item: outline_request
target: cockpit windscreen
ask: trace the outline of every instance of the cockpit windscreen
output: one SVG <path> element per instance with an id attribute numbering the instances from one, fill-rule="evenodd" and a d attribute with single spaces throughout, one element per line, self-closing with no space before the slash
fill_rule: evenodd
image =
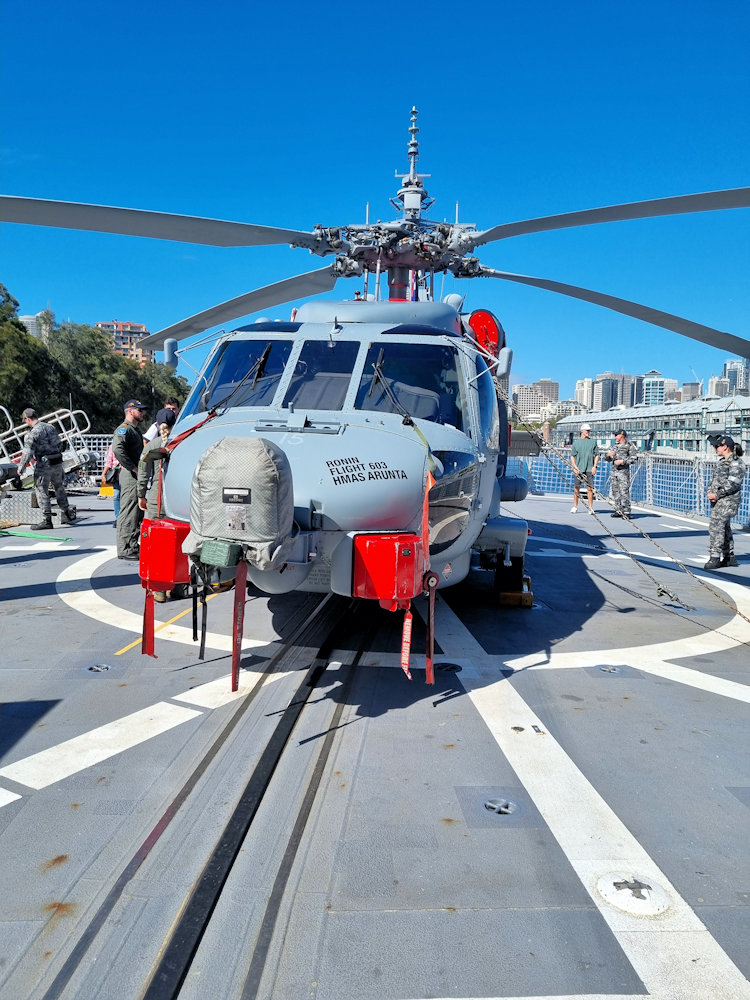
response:
<path id="1" fill-rule="evenodd" d="M 463 426 L 463 402 L 457 352 L 451 347 L 435 344 L 388 343 L 381 342 L 370 345 L 355 402 L 355 409 L 407 414 L 411 417 L 454 426 L 460 430 Z"/>
<path id="2" fill-rule="evenodd" d="M 344 403 L 360 344 L 355 341 L 307 340 L 303 345 L 288 389 L 282 403 L 283 408 L 292 405 L 295 409 L 340 410 Z"/>
<path id="3" fill-rule="evenodd" d="M 183 414 L 205 412 L 211 409 L 226 406 L 235 407 L 270 406 L 292 349 L 292 340 L 229 340 L 221 349 L 201 380 L 196 385 L 194 392 L 183 410 Z"/>

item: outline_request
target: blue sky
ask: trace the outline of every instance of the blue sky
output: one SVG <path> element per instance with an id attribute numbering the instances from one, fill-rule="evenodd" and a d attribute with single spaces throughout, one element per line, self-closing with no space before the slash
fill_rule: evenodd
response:
<path id="1" fill-rule="evenodd" d="M 419 108 L 420 168 L 435 202 L 429 217 L 453 220 L 458 200 L 461 220 L 485 229 L 498 223 L 618 203 L 750 184 L 750 5 L 746 2 L 560 2 L 447 4 L 250 4 L 230 1 L 122 4 L 2 0 L 0 187 L 3 193 L 151 209 L 303 229 L 364 221 L 367 201 L 372 219 L 396 216 L 388 201 L 399 188 L 393 172 L 406 172 L 409 111 Z M 50 306 L 59 321 L 131 320 L 157 330 L 225 299 L 324 263 L 289 247 L 225 249 L 4 224 L 0 278 L 28 314 Z M 520 237 L 479 248 L 487 266 L 569 282 L 637 301 L 747 337 L 750 296 L 749 209 L 604 225 Z M 466 293 L 468 306 L 491 308 L 502 321 L 514 352 L 513 383 L 548 377 L 559 380 L 563 397 L 572 393 L 576 379 L 610 369 L 635 373 L 654 367 L 681 382 L 719 372 L 726 354 L 651 326 L 556 294 L 488 279 L 458 282 L 450 278 L 442 290 Z M 352 298 L 355 282 L 339 282 L 331 298 Z M 291 305 L 267 314 L 287 318 Z"/>

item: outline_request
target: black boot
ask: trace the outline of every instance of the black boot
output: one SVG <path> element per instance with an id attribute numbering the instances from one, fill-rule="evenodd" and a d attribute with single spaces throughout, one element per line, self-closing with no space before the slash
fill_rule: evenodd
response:
<path id="1" fill-rule="evenodd" d="M 52 521 L 51 514 L 45 516 L 45 519 L 41 523 L 31 526 L 31 530 L 37 531 L 48 530 L 52 530 L 54 526 Z"/>
<path id="2" fill-rule="evenodd" d="M 77 511 L 75 507 L 69 506 L 62 511 L 62 517 L 69 523 L 73 523 L 77 518 Z"/>
<path id="3" fill-rule="evenodd" d="M 720 562 L 721 567 L 738 567 L 738 562 L 734 554 L 723 556 L 721 563 Z"/>

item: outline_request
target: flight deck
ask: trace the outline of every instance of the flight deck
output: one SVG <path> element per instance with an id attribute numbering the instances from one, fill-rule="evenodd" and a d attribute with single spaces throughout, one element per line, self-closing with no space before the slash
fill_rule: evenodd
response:
<path id="1" fill-rule="evenodd" d="M 415 612 L 409 681 L 400 667 L 402 617 L 364 601 L 297 591 L 272 597 L 250 587 L 246 601 L 239 690 L 231 691 L 232 592 L 209 596 L 204 659 L 193 636 L 190 600 L 156 605 L 155 657 L 140 654 L 144 594 L 135 565 L 116 559 L 111 503 L 92 493 L 78 497 L 79 521 L 47 535 L 0 534 L 2 714 L 0 732 L 0 849 L 2 853 L 1 1000 L 130 1000 L 178 997 L 184 1000 L 413 1000 L 417 998 L 736 1000 L 750 997 L 750 535 L 736 532 L 738 568 L 706 573 L 707 523 L 635 507 L 632 524 L 611 520 L 605 503 L 595 517 L 569 514 L 570 498 L 531 496 L 511 508 L 531 529 L 525 553 L 533 606 L 498 606 L 491 572 L 475 568 L 458 587 L 439 590 L 435 611 L 435 685 L 425 684 L 425 626 Z"/>

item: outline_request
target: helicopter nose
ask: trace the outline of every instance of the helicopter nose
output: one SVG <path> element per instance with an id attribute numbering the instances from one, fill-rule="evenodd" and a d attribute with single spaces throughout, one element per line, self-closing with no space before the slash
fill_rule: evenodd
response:
<path id="1" fill-rule="evenodd" d="M 283 564 L 294 526 L 294 505 L 291 468 L 284 451 L 272 442 L 260 437 L 251 438 L 226 436 L 216 441 L 203 452 L 193 474 L 190 492 L 190 531 L 183 546 L 183 551 L 206 562 L 206 545 L 219 540 L 243 546 L 244 558 L 249 565 L 262 570 L 273 569 Z"/>
<path id="2" fill-rule="evenodd" d="M 427 452 L 423 443 L 411 433 L 400 434 L 378 428 L 348 426 L 343 434 L 304 440 L 286 449 L 293 470 L 296 513 L 299 521 L 305 517 L 305 510 L 310 509 L 310 520 L 306 527 L 320 527 L 343 531 L 411 531 L 420 524 L 427 470 Z"/>

